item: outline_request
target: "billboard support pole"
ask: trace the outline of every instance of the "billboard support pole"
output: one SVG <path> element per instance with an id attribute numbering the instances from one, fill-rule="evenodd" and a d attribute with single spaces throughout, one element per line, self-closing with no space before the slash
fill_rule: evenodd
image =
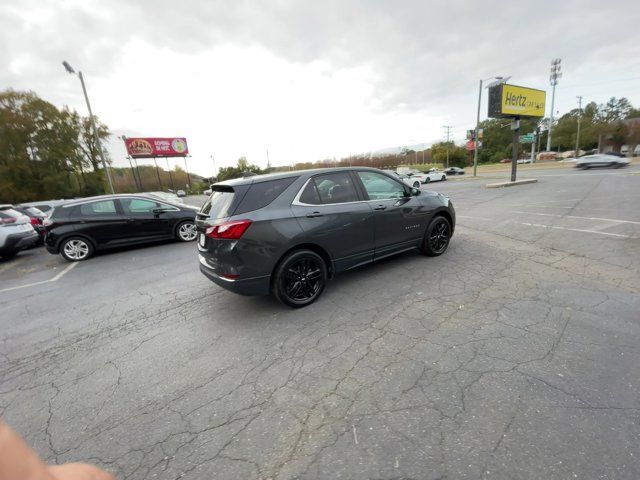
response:
<path id="1" fill-rule="evenodd" d="M 511 128 L 514 132 L 513 141 L 512 166 L 511 164 L 511 182 L 515 182 L 516 180 L 517 162 L 518 158 L 519 134 L 520 122 L 519 117 L 513 117 L 511 124 Z"/>
<path id="2" fill-rule="evenodd" d="M 189 190 L 191 186 L 191 182 L 190 177 L 188 170 L 187 161 L 187 157 L 186 155 L 182 158 L 184 158 L 186 172 L 188 185 L 187 188 L 187 190 Z"/>
<path id="3" fill-rule="evenodd" d="M 157 177 L 158 179 L 159 189 L 162 190 L 162 186 L 161 179 L 159 174 L 159 170 L 157 162 L 157 157 L 153 157 L 156 169 Z"/>
<path id="4" fill-rule="evenodd" d="M 139 191 L 141 190 L 138 183 L 138 178 L 136 177 L 136 173 L 133 167 L 132 160 L 131 156 L 127 156 L 128 161 L 129 160 L 131 171 L 133 177 L 136 190 Z"/>
<path id="5" fill-rule="evenodd" d="M 169 172 L 170 181 L 172 189 L 175 193 L 175 189 L 172 175 L 171 170 L 169 164 L 168 157 L 164 157 L 166 158 L 168 172 Z"/>
<path id="6" fill-rule="evenodd" d="M 136 166 L 136 170 L 138 174 L 138 178 L 140 186 L 140 190 L 144 190 L 138 164 L 137 161 L 134 156 L 134 161 Z"/>

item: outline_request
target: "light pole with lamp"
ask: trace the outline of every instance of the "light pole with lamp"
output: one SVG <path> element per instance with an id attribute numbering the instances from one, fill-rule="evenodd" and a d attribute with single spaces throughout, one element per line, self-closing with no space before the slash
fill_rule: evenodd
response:
<path id="1" fill-rule="evenodd" d="M 78 70 L 77 75 L 80 80 L 83 92 L 89 113 L 90 121 L 96 146 L 101 160 L 102 165 L 107 177 L 110 190 L 113 195 L 115 193 L 110 173 L 107 167 L 104 154 L 98 134 L 88 96 L 82 72 Z M 64 61 L 62 63 L 67 72 L 76 75 L 75 71 L 68 62 Z"/>
<path id="2" fill-rule="evenodd" d="M 510 77 L 494 76 L 496 77 L 490 77 L 486 79 L 481 79 L 479 82 L 479 91 L 478 100 L 477 115 L 475 131 L 474 138 L 474 162 L 473 177 L 477 176 L 478 147 L 478 136 L 480 117 L 482 90 L 483 82 L 490 80 L 495 80 L 486 86 L 486 89 L 496 85 L 498 85 L 501 83 L 506 83 Z"/>

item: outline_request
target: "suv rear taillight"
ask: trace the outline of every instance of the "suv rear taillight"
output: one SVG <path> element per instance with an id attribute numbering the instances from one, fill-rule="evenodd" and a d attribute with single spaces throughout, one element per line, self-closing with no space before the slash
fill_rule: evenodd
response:
<path id="1" fill-rule="evenodd" d="M 30 217 L 30 223 L 35 226 L 39 225 L 40 223 L 39 219 L 34 217 Z"/>
<path id="2" fill-rule="evenodd" d="M 251 220 L 240 220 L 236 221 L 231 221 L 212 226 L 206 228 L 206 234 L 209 238 L 222 239 L 239 239 L 251 224 Z"/>

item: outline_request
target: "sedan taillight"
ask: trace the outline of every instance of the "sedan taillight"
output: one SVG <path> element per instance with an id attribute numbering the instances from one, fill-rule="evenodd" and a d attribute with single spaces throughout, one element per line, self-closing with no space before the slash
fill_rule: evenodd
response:
<path id="1" fill-rule="evenodd" d="M 209 238 L 222 239 L 239 239 L 251 224 L 251 220 L 240 220 L 234 221 L 226 222 L 206 228 L 206 234 Z"/>

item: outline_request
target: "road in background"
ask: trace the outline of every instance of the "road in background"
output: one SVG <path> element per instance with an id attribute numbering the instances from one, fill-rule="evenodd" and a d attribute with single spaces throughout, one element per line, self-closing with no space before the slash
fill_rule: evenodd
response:
<path id="1" fill-rule="evenodd" d="M 424 188 L 450 194 L 458 214 L 458 227 L 448 253 L 433 259 L 410 253 L 350 272 L 332 281 L 318 302 L 301 310 L 287 309 L 270 298 L 239 297 L 215 286 L 199 273 L 194 244 L 170 243 L 103 254 L 80 264 L 57 281 L 0 293 L 0 412 L 47 460 L 60 462 L 84 459 L 99 463 L 125 479 L 178 478 L 261 479 L 364 478 L 640 478 L 639 436 L 640 388 L 640 177 L 631 170 L 568 171 L 560 177 L 536 171 L 540 183 L 489 191 L 482 180 L 438 182 Z M 30 282 L 28 271 L 13 281 Z M 0 275 L 14 275 L 9 266 Z"/>

